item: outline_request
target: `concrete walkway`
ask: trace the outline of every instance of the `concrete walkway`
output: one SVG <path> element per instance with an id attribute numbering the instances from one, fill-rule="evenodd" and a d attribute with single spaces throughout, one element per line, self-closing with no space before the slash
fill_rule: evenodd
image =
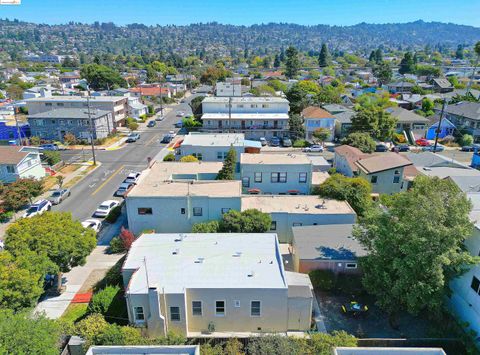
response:
<path id="1" fill-rule="evenodd" d="M 95 270 L 111 268 L 124 254 L 106 254 L 107 246 L 97 246 L 91 254 L 87 257 L 87 261 L 85 265 L 72 269 L 70 272 L 63 275 L 66 280 L 66 289 L 61 295 L 42 299 L 37 305 L 35 309 L 36 313 L 44 313 L 48 318 L 57 319 L 63 314 L 76 294 L 80 289 L 91 273 Z"/>

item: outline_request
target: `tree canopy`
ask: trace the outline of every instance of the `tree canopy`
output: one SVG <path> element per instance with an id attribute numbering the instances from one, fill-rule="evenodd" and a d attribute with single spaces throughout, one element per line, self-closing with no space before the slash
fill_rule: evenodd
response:
<path id="1" fill-rule="evenodd" d="M 400 74 L 415 73 L 415 65 L 412 54 L 411 52 L 406 52 L 400 63 L 400 66 L 398 71 Z"/>
<path id="2" fill-rule="evenodd" d="M 325 67 L 329 66 L 330 62 L 330 56 L 327 45 L 324 43 L 323 43 L 319 54 L 318 61 L 319 67 Z"/>
<path id="3" fill-rule="evenodd" d="M 300 63 L 298 50 L 295 47 L 291 46 L 289 47 L 288 47 L 285 53 L 286 57 L 286 65 L 285 76 L 290 79 L 295 77 L 298 73 L 300 67 Z"/>
<path id="4" fill-rule="evenodd" d="M 236 158 L 237 154 L 234 148 L 232 147 L 231 147 L 228 152 L 223 163 L 223 165 L 216 177 L 216 180 L 234 180 L 235 178 L 236 164 Z"/>
<path id="5" fill-rule="evenodd" d="M 392 314 L 405 311 L 415 315 L 424 310 L 435 312 L 441 308 L 449 280 L 460 272 L 463 267 L 476 261 L 463 247 L 463 242 L 471 235 L 473 227 L 469 219 L 471 204 L 464 193 L 451 181 L 423 176 L 418 176 L 415 180 L 412 188 L 406 192 L 396 194 L 390 203 L 388 211 L 378 209 L 372 210 L 361 222 L 361 227 L 355 230 L 354 234 L 369 251 L 369 255 L 361 262 L 364 273 L 363 284 L 367 291 L 376 296 L 378 305 L 386 311 Z"/>
<path id="6" fill-rule="evenodd" d="M 369 108 L 361 108 L 352 119 L 351 132 L 357 132 L 368 133 L 374 138 L 383 141 L 391 139 L 396 128 L 397 119 L 395 118 L 383 109 L 379 107 L 373 107 Z"/>
<path id="7" fill-rule="evenodd" d="M 122 78 L 118 72 L 110 67 L 104 65 L 92 63 L 93 64 L 87 64 L 83 66 L 80 71 L 82 78 L 86 79 L 92 89 L 97 90 L 102 90 L 113 89 L 117 87 L 126 87 L 126 81 Z"/>

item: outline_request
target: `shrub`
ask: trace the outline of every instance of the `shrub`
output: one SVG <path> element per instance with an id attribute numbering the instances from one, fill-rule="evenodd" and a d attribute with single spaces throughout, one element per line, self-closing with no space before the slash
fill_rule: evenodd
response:
<path id="1" fill-rule="evenodd" d="M 362 279 L 361 275 L 355 274 L 347 274 L 339 273 L 337 277 L 335 284 L 335 288 L 340 292 L 351 295 L 354 294 L 358 294 L 363 292 Z"/>
<path id="2" fill-rule="evenodd" d="M 469 134 L 463 134 L 461 138 L 459 143 L 463 146 L 469 146 L 473 144 L 474 142 L 473 136 Z"/>
<path id="3" fill-rule="evenodd" d="M 354 132 L 350 134 L 342 140 L 342 144 L 350 145 L 359 149 L 364 153 L 370 153 L 375 152 L 376 144 L 372 137 L 367 133 Z"/>
<path id="4" fill-rule="evenodd" d="M 150 114 L 154 114 L 154 106 L 152 105 L 148 105 L 148 113 Z"/>
<path id="5" fill-rule="evenodd" d="M 66 133 L 63 138 L 64 143 L 68 145 L 73 145 L 77 144 L 77 138 L 71 133 Z"/>
<path id="6" fill-rule="evenodd" d="M 174 161 L 175 161 L 175 155 L 172 153 L 170 153 L 166 155 L 163 159 L 163 161 L 167 162 Z"/>
<path id="7" fill-rule="evenodd" d="M 328 169 L 328 173 L 329 175 L 333 175 L 337 173 L 337 172 L 336 168 L 332 167 Z"/>
<path id="8" fill-rule="evenodd" d="M 121 231 L 119 237 L 123 244 L 124 249 L 127 251 L 129 250 L 131 246 L 135 239 L 135 237 L 133 233 L 127 229 L 125 229 L 122 225 Z"/>
<path id="9" fill-rule="evenodd" d="M 29 140 L 31 145 L 38 146 L 41 144 L 41 139 L 37 136 L 31 136 Z"/>
<path id="10" fill-rule="evenodd" d="M 115 223 L 118 218 L 121 214 L 121 212 L 122 206 L 120 205 L 115 207 L 114 207 L 106 217 L 105 220 L 109 223 Z"/>
<path id="11" fill-rule="evenodd" d="M 301 148 L 308 147 L 311 145 L 309 142 L 304 139 L 298 139 L 294 141 L 293 146 L 293 147 L 297 148 Z"/>
<path id="12" fill-rule="evenodd" d="M 43 154 L 43 159 L 51 166 L 55 165 L 56 164 L 61 161 L 61 157 L 60 152 L 56 151 L 44 151 Z"/>
<path id="13" fill-rule="evenodd" d="M 309 274 L 312 284 L 314 288 L 326 291 L 330 291 L 334 289 L 335 287 L 335 276 L 333 272 L 329 270 L 314 270 L 309 273 Z"/>
<path id="14" fill-rule="evenodd" d="M 114 286 L 108 285 L 107 287 L 101 290 L 94 294 L 90 302 L 89 307 L 89 311 L 93 313 L 99 313 L 105 315 L 108 311 L 113 301 L 117 294 L 120 290 L 120 286 Z"/>
<path id="15" fill-rule="evenodd" d="M 402 143 L 406 143 L 406 139 L 404 135 L 400 133 L 394 133 L 393 138 L 394 142 L 402 144 Z"/>
<path id="16" fill-rule="evenodd" d="M 180 159 L 180 162 L 198 162 L 199 160 L 195 157 L 192 155 L 188 155 L 183 157 Z"/>
<path id="17" fill-rule="evenodd" d="M 219 222 L 217 221 L 208 221 L 210 222 L 197 223 L 192 226 L 192 233 L 214 233 L 218 232 L 219 228 Z"/>
<path id="18" fill-rule="evenodd" d="M 125 252 L 125 247 L 123 241 L 118 237 L 114 237 L 110 242 L 109 248 L 109 252 L 116 254 L 117 253 L 121 253 Z"/>

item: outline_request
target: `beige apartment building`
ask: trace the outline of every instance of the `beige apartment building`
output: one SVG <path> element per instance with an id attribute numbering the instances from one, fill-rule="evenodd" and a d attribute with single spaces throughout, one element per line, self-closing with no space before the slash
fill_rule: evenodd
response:
<path id="1" fill-rule="evenodd" d="M 276 234 L 143 234 L 133 243 L 122 269 L 129 319 L 132 324 L 146 328 L 149 336 L 154 337 L 162 336 L 172 330 L 190 337 L 245 337 L 257 333 L 285 333 L 289 331 L 306 331 L 310 329 L 313 297 L 313 289 L 308 275 L 285 271 Z"/>

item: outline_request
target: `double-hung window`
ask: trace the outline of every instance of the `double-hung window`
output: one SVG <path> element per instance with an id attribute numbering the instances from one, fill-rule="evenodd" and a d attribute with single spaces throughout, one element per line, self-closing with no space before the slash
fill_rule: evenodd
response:
<path id="1" fill-rule="evenodd" d="M 254 181 L 257 183 L 262 183 L 262 173 L 260 172 L 255 172 L 254 175 Z"/>
<path id="2" fill-rule="evenodd" d="M 299 173 L 299 183 L 306 183 L 307 181 L 307 173 L 305 172 L 301 172 L 303 173 Z"/>
<path id="3" fill-rule="evenodd" d="M 192 301 L 192 315 L 197 316 L 202 316 L 202 302 L 200 301 Z"/>
<path id="4" fill-rule="evenodd" d="M 193 210 L 193 215 L 196 216 L 201 216 L 203 215 L 202 210 L 202 208 L 200 207 L 194 207 Z"/>
<path id="5" fill-rule="evenodd" d="M 261 315 L 261 302 L 259 301 L 251 301 L 251 316 L 254 317 L 260 317 Z"/>
<path id="6" fill-rule="evenodd" d="M 215 315 L 218 316 L 225 316 L 225 301 L 216 301 L 215 304 Z"/>
<path id="7" fill-rule="evenodd" d="M 145 317 L 143 307 L 139 306 L 138 307 L 134 307 L 134 313 L 135 321 L 144 321 L 145 319 Z"/>
<path id="8" fill-rule="evenodd" d="M 286 183 L 287 181 L 287 173 L 285 172 L 275 172 L 271 173 L 271 182 L 274 183 Z"/>
<path id="9" fill-rule="evenodd" d="M 242 180 L 242 186 L 246 188 L 250 187 L 250 178 L 248 177 L 243 177 Z"/>
<path id="10" fill-rule="evenodd" d="M 170 307 L 170 320 L 173 321 L 180 321 L 180 308 L 175 306 L 171 306 L 173 307 Z"/>

